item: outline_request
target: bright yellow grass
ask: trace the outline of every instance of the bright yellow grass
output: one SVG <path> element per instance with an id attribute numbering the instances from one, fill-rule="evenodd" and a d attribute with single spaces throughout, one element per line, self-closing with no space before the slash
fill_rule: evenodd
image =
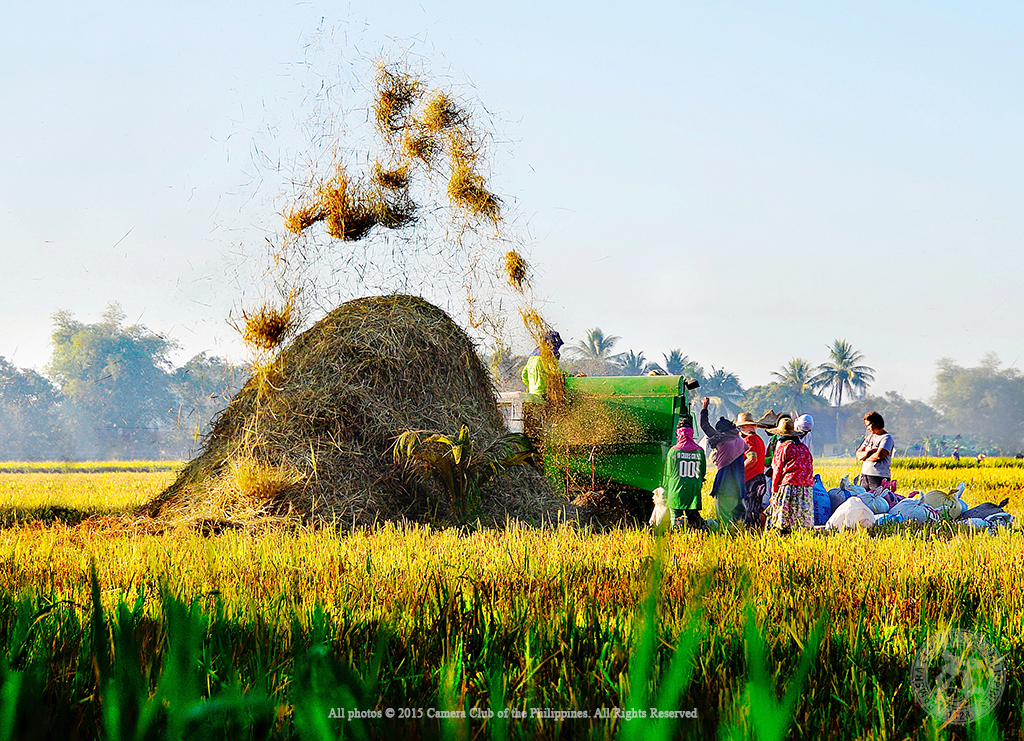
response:
<path id="1" fill-rule="evenodd" d="M 172 470 L 152 473 L 123 472 L 47 474 L 43 473 L 30 473 L 22 474 L 0 473 L 0 509 L 24 509 L 44 507 L 62 507 L 72 509 L 96 511 L 109 511 L 134 507 L 149 501 L 173 481 L 176 475 Z"/>

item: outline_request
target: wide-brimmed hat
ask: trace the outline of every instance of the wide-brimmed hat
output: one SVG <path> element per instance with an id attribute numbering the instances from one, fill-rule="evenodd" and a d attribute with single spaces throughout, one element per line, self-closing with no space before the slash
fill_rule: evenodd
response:
<path id="1" fill-rule="evenodd" d="M 778 420 L 782 417 L 787 416 L 792 416 L 787 413 L 780 413 L 782 414 L 775 413 L 773 409 L 771 409 L 763 415 L 757 422 L 758 426 L 765 428 L 769 428 L 774 427 L 778 424 Z"/>
<path id="2" fill-rule="evenodd" d="M 753 419 L 753 415 L 748 412 L 740 412 L 737 416 L 734 424 L 738 427 L 741 427 L 745 425 L 756 425 L 759 423 Z"/>
<path id="3" fill-rule="evenodd" d="M 795 436 L 800 437 L 803 433 L 797 432 L 795 429 L 793 420 L 788 417 L 784 417 L 779 420 L 778 426 L 767 430 L 768 433 L 780 436 Z"/>

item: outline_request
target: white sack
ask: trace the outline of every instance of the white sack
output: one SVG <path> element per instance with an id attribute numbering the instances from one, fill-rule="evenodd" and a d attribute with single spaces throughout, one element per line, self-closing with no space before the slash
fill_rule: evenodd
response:
<path id="1" fill-rule="evenodd" d="M 831 516 L 826 524 L 826 528 L 837 529 L 847 529 L 868 528 L 873 526 L 875 521 L 874 513 L 869 509 L 859 497 L 853 496 L 846 500 Z"/>

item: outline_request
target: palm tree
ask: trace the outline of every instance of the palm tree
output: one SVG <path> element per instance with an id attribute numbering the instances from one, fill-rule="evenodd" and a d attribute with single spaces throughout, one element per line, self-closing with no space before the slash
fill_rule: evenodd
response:
<path id="1" fill-rule="evenodd" d="M 874 379 L 873 368 L 859 364 L 863 359 L 863 354 L 856 350 L 845 340 L 836 339 L 830 349 L 830 361 L 818 366 L 816 375 L 811 379 L 811 383 L 816 390 L 825 389 L 837 407 L 841 406 L 844 389 L 856 395 L 865 392 Z"/>
<path id="2" fill-rule="evenodd" d="M 663 354 L 664 362 L 664 370 L 669 375 L 682 375 L 684 367 L 689 361 L 688 357 L 682 354 L 681 349 L 671 349 L 668 354 Z"/>
<path id="3" fill-rule="evenodd" d="M 740 410 L 736 402 L 743 396 L 744 391 L 736 375 L 725 370 L 712 368 L 712 374 L 703 380 L 701 395 L 708 397 L 716 415 L 720 413 L 724 416 L 733 416 Z"/>
<path id="4" fill-rule="evenodd" d="M 626 353 L 619 356 L 619 363 L 621 370 L 621 374 L 627 376 L 635 376 L 644 375 L 649 369 L 647 362 L 642 351 L 637 353 L 631 350 Z"/>
<path id="5" fill-rule="evenodd" d="M 650 364 L 648 368 L 655 369 L 662 369 L 669 375 L 679 375 L 694 379 L 702 384 L 705 377 L 703 368 L 697 363 L 691 360 L 678 349 L 671 349 L 668 354 L 663 354 L 664 362 L 664 366 L 660 366 L 656 364 Z"/>
<path id="6" fill-rule="evenodd" d="M 622 338 L 612 335 L 605 335 L 600 328 L 595 327 L 587 331 L 586 340 L 582 340 L 573 345 L 568 349 L 575 354 L 582 360 L 595 361 L 613 361 L 617 356 L 611 353 L 612 348 Z"/>
<path id="7" fill-rule="evenodd" d="M 792 405 L 794 411 L 799 413 L 813 406 L 823 406 L 826 402 L 814 392 L 814 381 L 816 370 L 807 359 L 799 358 L 793 358 L 779 370 L 771 372 L 780 388 L 787 396 L 787 406 Z"/>

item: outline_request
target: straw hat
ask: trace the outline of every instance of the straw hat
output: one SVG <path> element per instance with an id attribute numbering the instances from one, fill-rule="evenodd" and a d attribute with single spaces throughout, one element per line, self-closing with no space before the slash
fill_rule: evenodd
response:
<path id="1" fill-rule="evenodd" d="M 781 416 L 789 416 L 784 413 L 780 415 L 776 413 L 771 409 L 763 415 L 757 422 L 760 427 L 767 428 L 776 426 Z"/>
<path id="2" fill-rule="evenodd" d="M 737 416 L 734 424 L 738 427 L 741 427 L 745 425 L 758 425 L 758 422 L 754 420 L 753 415 L 748 412 L 740 412 Z"/>
<path id="3" fill-rule="evenodd" d="M 788 417 L 784 417 L 779 420 L 778 426 L 767 430 L 768 433 L 780 436 L 800 436 L 802 435 L 795 430 L 793 420 Z"/>

